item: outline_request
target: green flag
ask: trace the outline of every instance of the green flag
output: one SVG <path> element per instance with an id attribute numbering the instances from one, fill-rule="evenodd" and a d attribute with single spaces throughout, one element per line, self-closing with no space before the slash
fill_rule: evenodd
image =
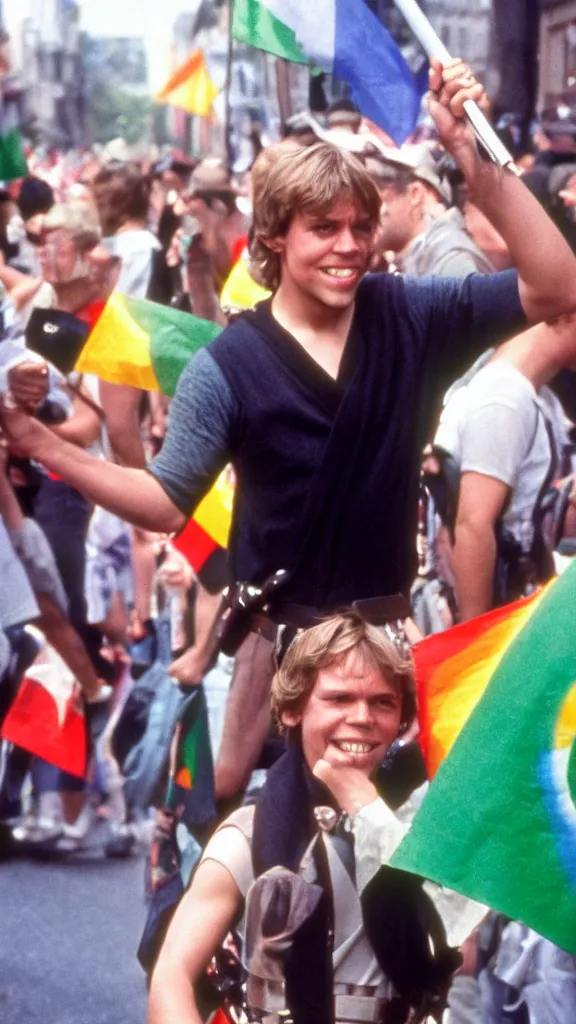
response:
<path id="1" fill-rule="evenodd" d="M 7 98 L 4 102 L 0 115 L 0 180 L 7 182 L 26 176 L 28 172 L 20 128 L 20 112 L 18 99 Z"/>
<path id="2" fill-rule="evenodd" d="M 576 954 L 576 751 L 576 563 L 544 595 L 537 609 L 506 651 L 486 689 L 439 770 L 409 832 L 392 859 L 393 866 L 417 873 L 481 902 L 529 926 L 564 949 Z"/>
<path id="3" fill-rule="evenodd" d="M 292 62 L 307 64 L 309 61 L 297 42 L 294 32 L 286 25 L 280 21 L 261 3 L 256 0 L 233 0 L 233 36 L 237 40 L 268 52 Z"/>

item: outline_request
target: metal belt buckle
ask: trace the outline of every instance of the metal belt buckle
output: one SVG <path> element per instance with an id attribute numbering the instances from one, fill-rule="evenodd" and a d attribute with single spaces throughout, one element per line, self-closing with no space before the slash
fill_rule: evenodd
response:
<path id="1" fill-rule="evenodd" d="M 335 1020 L 339 1022 L 350 1022 L 350 1024 L 378 1024 L 382 1021 L 384 1009 L 387 1004 L 387 1000 L 376 996 L 358 995 L 338 995 L 334 997 Z"/>

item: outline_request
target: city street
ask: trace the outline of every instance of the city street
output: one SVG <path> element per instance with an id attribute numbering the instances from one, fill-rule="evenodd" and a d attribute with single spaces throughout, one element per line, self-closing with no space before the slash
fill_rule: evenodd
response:
<path id="1" fill-rule="evenodd" d="M 145 976 L 134 957 L 145 916 L 143 892 L 144 860 L 140 857 L 123 860 L 107 860 L 95 854 L 72 858 L 68 862 L 13 860 L 0 862 L 0 1021 L 4 1024 L 144 1024 L 146 1008 Z"/>

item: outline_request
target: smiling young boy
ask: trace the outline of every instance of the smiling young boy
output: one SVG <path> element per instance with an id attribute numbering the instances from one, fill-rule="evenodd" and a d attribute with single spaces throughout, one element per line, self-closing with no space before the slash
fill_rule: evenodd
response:
<path id="1" fill-rule="evenodd" d="M 378 795 L 377 770 L 392 743 L 416 713 L 412 660 L 392 641 L 352 612 L 332 617 L 298 636 L 290 647 L 272 686 L 272 709 L 288 736 L 288 751 L 271 770 L 255 807 L 242 807 L 224 823 L 209 842 L 194 878 L 174 917 L 152 979 L 148 1024 L 199 1024 L 193 986 L 230 928 L 238 926 L 244 940 L 243 959 L 248 971 L 247 1000 L 255 1019 L 278 1023 L 284 1010 L 295 1024 L 351 1021 L 406 1022 L 410 1006 L 424 1015 L 409 1018 L 419 1021 L 441 1006 L 450 977 L 460 960 L 449 948 L 439 917 L 418 883 L 385 866 L 406 830 Z M 430 954 L 428 926 L 434 934 L 435 952 Z"/>

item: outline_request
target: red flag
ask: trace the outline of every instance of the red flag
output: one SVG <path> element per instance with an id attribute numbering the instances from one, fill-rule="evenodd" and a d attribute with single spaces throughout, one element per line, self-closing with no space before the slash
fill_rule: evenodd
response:
<path id="1" fill-rule="evenodd" d="M 13 703 L 4 721 L 0 734 L 2 738 L 22 748 L 73 775 L 84 777 L 86 770 L 87 751 L 85 722 L 78 684 L 66 677 L 57 664 L 34 664 L 28 671 L 19 688 Z"/>

